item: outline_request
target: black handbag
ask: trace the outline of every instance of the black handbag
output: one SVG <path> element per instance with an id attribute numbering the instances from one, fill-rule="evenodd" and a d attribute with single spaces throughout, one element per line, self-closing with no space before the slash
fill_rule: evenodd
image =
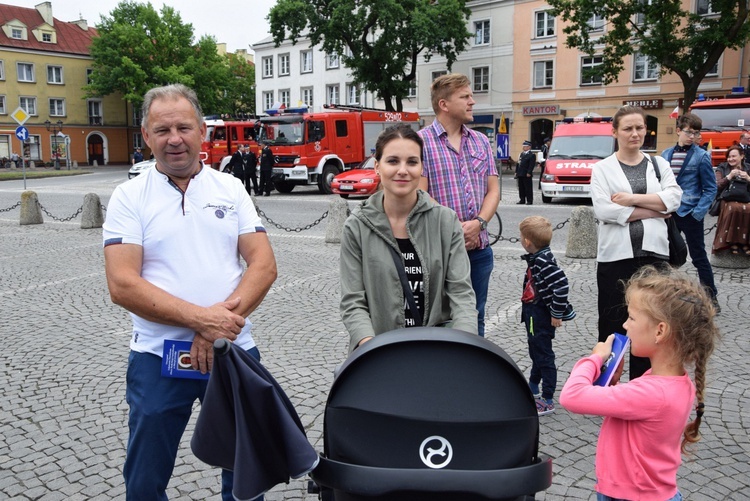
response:
<path id="1" fill-rule="evenodd" d="M 708 214 L 712 216 L 718 216 L 720 212 L 721 208 L 721 204 L 722 200 L 718 195 L 712 202 L 708 210 Z"/>
<path id="2" fill-rule="evenodd" d="M 688 251 L 686 243 L 673 217 L 666 218 L 667 233 L 669 245 L 669 262 L 673 267 L 678 268 L 685 264 L 687 260 Z M 650 156 L 658 180 L 661 184 L 661 175 L 658 165 L 653 156 Z"/>
<path id="3" fill-rule="evenodd" d="M 748 184 L 746 181 L 738 179 L 733 179 L 725 190 L 720 194 L 720 199 L 726 201 L 731 201 L 745 203 L 750 202 L 750 191 L 748 191 Z"/>

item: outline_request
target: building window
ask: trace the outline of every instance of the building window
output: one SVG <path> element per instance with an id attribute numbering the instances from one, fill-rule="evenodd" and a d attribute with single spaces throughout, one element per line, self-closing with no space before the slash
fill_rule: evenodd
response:
<path id="1" fill-rule="evenodd" d="M 715 13 L 712 7 L 712 0 L 697 0 L 696 5 L 696 13 L 699 15 L 711 15 Z"/>
<path id="2" fill-rule="evenodd" d="M 313 55 L 312 50 L 306 50 L 300 52 L 301 68 L 301 73 L 309 73 L 313 71 Z"/>
<path id="3" fill-rule="evenodd" d="M 92 84 L 92 81 L 93 69 L 89 68 L 87 68 L 86 73 L 86 80 L 88 85 Z"/>
<path id="4" fill-rule="evenodd" d="M 333 53 L 326 56 L 326 68 L 329 69 L 334 69 L 339 68 L 339 56 L 337 53 Z"/>
<path id="5" fill-rule="evenodd" d="M 642 12 L 640 12 L 636 14 L 635 24 L 640 26 L 644 24 L 645 22 L 645 14 Z M 644 6 L 645 11 L 645 7 L 653 5 L 652 4 L 652 0 L 638 0 L 638 3 Z"/>
<path id="6" fill-rule="evenodd" d="M 133 106 L 133 126 L 140 126 L 142 123 L 142 111 L 141 107 L 137 106 Z"/>
<path id="7" fill-rule="evenodd" d="M 4 114 L 3 115 L 7 114 L 6 100 L 6 96 L 4 95 L 0 95 L 0 114 Z"/>
<path id="8" fill-rule="evenodd" d="M 65 116 L 65 99 L 59 98 L 49 98 L 49 115 L 52 117 L 60 117 Z"/>
<path id="9" fill-rule="evenodd" d="M 634 56 L 634 74 L 633 81 L 640 81 L 657 80 L 659 73 L 659 64 L 651 60 L 648 56 L 637 52 Z"/>
<path id="10" fill-rule="evenodd" d="M 59 66 L 47 65 L 47 83 L 52 84 L 64 84 L 63 77 L 63 67 Z"/>
<path id="11" fill-rule="evenodd" d="M 553 86 L 554 68 L 553 61 L 536 61 L 533 66 L 534 74 L 534 88 L 549 88 Z"/>
<path id="12" fill-rule="evenodd" d="M 705 76 L 708 77 L 718 77 L 719 75 L 719 63 L 717 60 L 717 63 L 709 70 L 708 71 Z"/>
<path id="13" fill-rule="evenodd" d="M 599 31 L 604 29 L 605 23 L 605 18 L 600 15 L 595 13 L 588 19 L 587 23 L 591 31 Z"/>
<path id="14" fill-rule="evenodd" d="M 20 40 L 24 39 L 23 34 L 23 30 L 20 28 L 11 28 L 11 38 L 16 39 L 20 39 Z"/>
<path id="15" fill-rule="evenodd" d="M 302 102 L 311 110 L 313 109 L 313 87 L 304 87 L 306 88 L 301 88 L 300 93 Z"/>
<path id="16" fill-rule="evenodd" d="M 472 72 L 473 76 L 473 88 L 472 86 L 474 92 L 489 92 L 489 67 L 477 67 L 479 68 L 474 68 Z"/>
<path id="17" fill-rule="evenodd" d="M 4 60 L 0 60 L 0 80 L 5 80 L 4 64 Z"/>
<path id="18" fill-rule="evenodd" d="M 475 31 L 475 45 L 486 45 L 490 44 L 490 20 L 484 20 L 482 21 L 478 21 L 474 23 Z"/>
<path id="19" fill-rule="evenodd" d="M 266 91 L 268 92 L 263 92 L 263 102 L 264 110 L 268 110 L 273 108 L 274 102 L 274 92 L 272 91 Z"/>
<path id="20" fill-rule="evenodd" d="M 354 105 L 360 105 L 360 90 L 358 86 L 351 84 L 347 84 L 347 104 Z"/>
<path id="21" fill-rule="evenodd" d="M 432 81 L 433 81 L 441 76 L 445 75 L 448 73 L 447 70 L 437 70 L 439 71 L 434 71 L 431 73 L 431 77 Z"/>
<path id="22" fill-rule="evenodd" d="M 340 104 L 339 97 L 339 85 L 327 85 L 326 89 L 327 99 L 327 104 Z"/>
<path id="23" fill-rule="evenodd" d="M 278 60 L 279 68 L 279 76 L 286 76 L 290 75 L 290 56 L 287 52 L 287 54 L 281 54 L 278 56 L 279 62 Z"/>
<path id="24" fill-rule="evenodd" d="M 285 107 L 286 108 L 290 107 L 290 91 L 289 89 L 279 90 L 279 99 L 281 103 L 281 105 Z"/>
<path id="25" fill-rule="evenodd" d="M 555 35 L 555 19 L 551 11 L 541 11 L 535 13 L 536 21 L 536 30 L 535 28 L 536 38 L 546 37 Z"/>
<path id="26" fill-rule="evenodd" d="M 52 43 L 52 34 L 50 33 L 43 33 L 42 36 L 42 42 L 47 43 Z"/>
<path id="27" fill-rule="evenodd" d="M 603 56 L 594 56 L 592 57 L 585 57 L 581 58 L 581 86 L 590 85 L 602 85 L 602 75 L 592 75 L 590 71 L 603 63 Z"/>
<path id="28" fill-rule="evenodd" d="M 270 57 L 262 57 L 262 78 L 273 78 L 273 57 L 269 56 Z"/>
<path id="29" fill-rule="evenodd" d="M 0 158 L 10 158 L 11 154 L 10 141 L 10 135 L 0 134 Z"/>
<path id="30" fill-rule="evenodd" d="M 411 80 L 407 95 L 407 98 L 416 98 L 417 96 L 417 82 L 415 77 L 413 80 Z"/>
<path id="31" fill-rule="evenodd" d="M 17 63 L 17 67 L 18 79 L 19 82 L 35 82 L 34 69 L 34 65 L 31 63 Z"/>
<path id="32" fill-rule="evenodd" d="M 102 102 L 99 100 L 89 100 L 88 105 L 89 125 L 103 125 L 103 117 Z"/>
<path id="33" fill-rule="evenodd" d="M 36 98 L 34 97 L 19 97 L 19 106 L 30 115 L 34 116 L 37 115 Z"/>
<path id="34" fill-rule="evenodd" d="M 144 143 L 142 135 L 140 132 L 136 132 L 133 136 L 133 149 L 138 148 L 144 149 Z"/>

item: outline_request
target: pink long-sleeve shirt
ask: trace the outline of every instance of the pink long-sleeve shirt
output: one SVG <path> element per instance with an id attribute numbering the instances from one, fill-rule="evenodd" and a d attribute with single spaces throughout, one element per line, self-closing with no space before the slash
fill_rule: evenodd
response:
<path id="1" fill-rule="evenodd" d="M 607 387 L 594 386 L 593 382 L 598 376 L 603 362 L 600 356 L 592 355 L 577 362 L 561 392 L 560 404 L 571 412 L 604 416 L 598 440 L 595 465 L 597 481 L 596 491 L 608 496 L 636 501 L 666 501 L 677 493 L 677 471 L 681 463 L 680 443 L 695 397 L 695 387 L 689 376 L 657 376 L 648 371 L 641 377 L 629 382 Z"/>

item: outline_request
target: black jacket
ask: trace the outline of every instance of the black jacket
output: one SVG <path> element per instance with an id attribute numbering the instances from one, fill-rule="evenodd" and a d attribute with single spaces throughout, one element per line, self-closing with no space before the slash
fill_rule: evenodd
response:
<path id="1" fill-rule="evenodd" d="M 531 174 L 536 164 L 536 156 L 531 150 L 527 150 L 529 151 L 522 152 L 519 158 L 519 161 L 516 167 L 516 177 L 526 177 Z"/>
<path id="2" fill-rule="evenodd" d="M 269 146 L 267 146 L 262 149 L 261 153 L 260 162 L 260 166 L 261 170 L 270 170 L 273 168 L 274 162 L 273 152 Z"/>

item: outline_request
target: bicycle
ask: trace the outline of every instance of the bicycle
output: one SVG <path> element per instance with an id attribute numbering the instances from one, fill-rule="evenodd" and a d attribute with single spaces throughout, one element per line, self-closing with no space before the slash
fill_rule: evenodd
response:
<path id="1" fill-rule="evenodd" d="M 490 246 L 494 245 L 498 241 L 499 241 L 502 235 L 502 228 L 503 230 L 502 220 L 497 210 L 495 214 L 488 222 L 487 229 L 489 240 Z"/>

